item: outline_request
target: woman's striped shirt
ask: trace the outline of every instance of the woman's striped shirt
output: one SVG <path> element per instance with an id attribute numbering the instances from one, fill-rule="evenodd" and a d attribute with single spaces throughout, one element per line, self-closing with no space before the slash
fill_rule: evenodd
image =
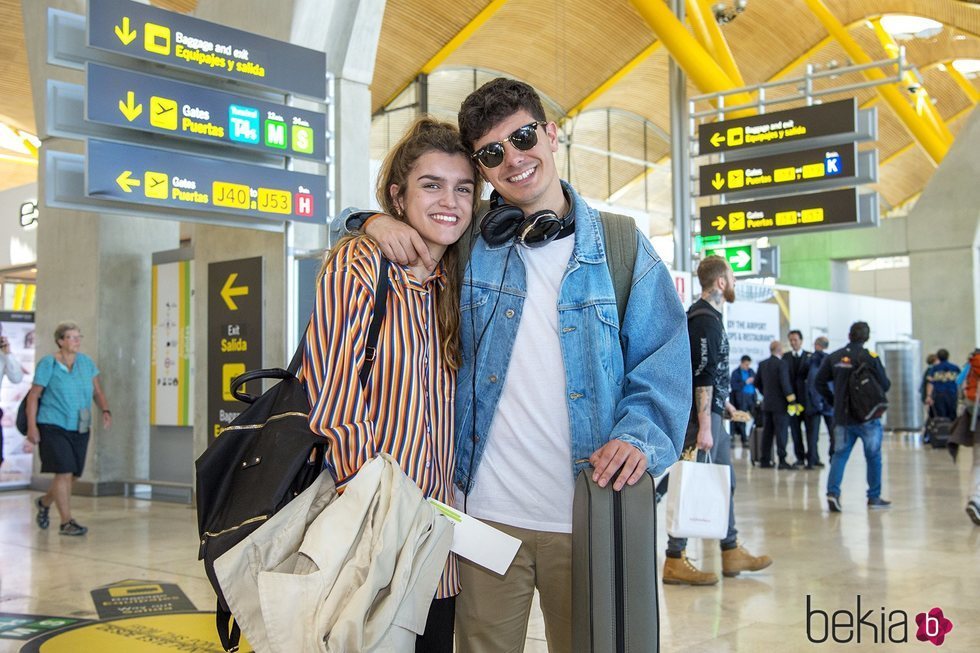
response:
<path id="1" fill-rule="evenodd" d="M 302 371 L 311 403 L 310 427 L 330 441 L 326 457 L 341 490 L 361 466 L 383 451 L 391 455 L 427 496 L 452 505 L 453 493 L 455 372 L 444 362 L 439 342 L 436 307 L 438 301 L 454 301 L 458 298 L 442 296 L 444 273 L 442 266 L 424 282 L 417 281 L 405 267 L 392 263 L 388 271 L 390 285 L 385 316 L 379 334 L 376 358 L 365 388 L 360 387 L 359 372 L 365 360 L 367 334 L 373 313 L 375 289 L 382 255 L 374 242 L 361 236 L 344 244 L 328 265 L 318 285 L 314 313 L 308 330 Z M 455 558 L 451 554 L 437 592 L 437 599 L 452 596 L 460 591 Z"/>

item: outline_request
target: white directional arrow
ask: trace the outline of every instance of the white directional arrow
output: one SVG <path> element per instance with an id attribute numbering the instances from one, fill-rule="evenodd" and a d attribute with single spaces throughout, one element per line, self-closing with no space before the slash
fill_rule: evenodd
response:
<path id="1" fill-rule="evenodd" d="M 740 268 L 747 268 L 751 262 L 751 255 L 745 250 L 740 250 L 732 257 L 731 262 L 736 264 Z"/>

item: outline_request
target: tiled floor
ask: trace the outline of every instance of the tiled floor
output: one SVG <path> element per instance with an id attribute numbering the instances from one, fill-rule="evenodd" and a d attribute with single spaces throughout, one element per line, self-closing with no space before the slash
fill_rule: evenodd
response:
<path id="1" fill-rule="evenodd" d="M 922 447 L 913 439 L 888 436 L 885 447 L 885 496 L 896 504 L 889 512 L 867 512 L 864 502 L 864 462 L 862 452 L 854 451 L 845 476 L 842 515 L 827 513 L 823 498 L 826 472 L 779 472 L 751 468 L 741 447 L 737 451 L 737 518 L 741 541 L 754 553 L 770 553 L 776 561 L 769 569 L 705 588 L 670 586 L 662 590 L 662 651 L 680 653 L 742 651 L 854 650 L 869 651 L 932 650 L 916 640 L 915 615 L 939 606 L 955 626 L 940 651 L 980 651 L 980 529 L 969 521 L 963 509 L 969 471 L 970 451 L 955 466 L 945 452 Z M 92 530 L 81 538 L 60 537 L 55 526 L 42 533 L 33 523 L 32 492 L 0 492 L 0 613 L 24 613 L 97 618 L 90 590 L 123 579 L 144 579 L 176 583 L 200 610 L 210 610 L 213 596 L 197 559 L 195 512 L 187 506 L 122 498 L 74 499 L 76 517 Z M 908 644 L 883 643 L 870 642 L 875 633 L 869 625 L 861 629 L 862 644 L 809 643 L 806 631 L 806 598 L 810 594 L 813 610 L 855 612 L 858 594 L 867 620 L 880 625 L 884 607 L 886 628 L 899 621 L 898 609 L 908 614 Z M 693 541 L 689 553 L 705 570 L 721 571 L 716 544 Z M 540 614 L 533 611 L 526 650 L 535 653 L 546 651 Z M 20 651 L 24 643 L 1 638 L 0 653 Z M 823 637 L 823 618 L 814 613 L 811 636 Z M 662 524 L 656 554 L 662 561 L 664 536 Z M 836 634 L 843 639 L 852 629 L 839 628 Z M 902 635 L 901 629 L 890 630 L 895 639 Z"/>

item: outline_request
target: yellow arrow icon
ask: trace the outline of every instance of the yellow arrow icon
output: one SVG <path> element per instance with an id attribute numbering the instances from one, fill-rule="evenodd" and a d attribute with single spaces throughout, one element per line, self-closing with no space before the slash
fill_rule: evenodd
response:
<path id="1" fill-rule="evenodd" d="M 137 32 L 130 29 L 130 22 L 128 17 L 122 17 L 121 26 L 117 25 L 114 29 L 115 33 L 121 42 L 125 45 L 129 44 L 137 37 Z"/>
<path id="2" fill-rule="evenodd" d="M 726 142 L 726 137 L 721 134 L 717 132 L 712 135 L 710 140 L 711 144 L 716 148 L 720 146 L 720 144 Z"/>
<path id="3" fill-rule="evenodd" d="M 721 189 L 725 185 L 725 181 L 720 172 L 716 172 L 716 174 L 711 183 L 716 190 Z"/>
<path id="4" fill-rule="evenodd" d="M 128 91 L 125 104 L 121 99 L 119 102 L 119 109 L 126 119 L 131 122 L 141 114 L 143 109 L 143 104 L 135 104 L 135 97 L 133 91 Z"/>
<path id="5" fill-rule="evenodd" d="M 726 219 L 720 216 L 716 216 L 716 218 L 711 224 L 716 230 L 720 231 L 725 228 L 726 224 Z"/>
<path id="6" fill-rule="evenodd" d="M 230 310 L 234 311 L 239 309 L 232 297 L 248 295 L 249 291 L 249 286 L 244 286 L 234 287 L 234 283 L 237 279 L 239 273 L 231 273 L 228 277 L 220 293 L 220 295 Z"/>
<path id="7" fill-rule="evenodd" d="M 121 187 L 124 192 L 128 193 L 132 192 L 132 188 L 141 185 L 141 181 L 138 179 L 131 179 L 131 171 L 125 169 L 116 179 L 116 183 Z"/>

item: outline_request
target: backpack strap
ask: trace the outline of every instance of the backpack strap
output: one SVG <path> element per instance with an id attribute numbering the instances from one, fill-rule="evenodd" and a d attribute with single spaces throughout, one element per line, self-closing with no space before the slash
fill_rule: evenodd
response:
<path id="1" fill-rule="evenodd" d="M 458 273 L 461 279 L 465 274 L 466 268 L 474 245 L 480 234 L 479 227 L 487 208 L 487 203 L 481 200 L 475 209 L 470 227 L 463 232 L 456 244 L 458 255 Z"/>
<path id="2" fill-rule="evenodd" d="M 390 263 L 383 255 L 380 262 L 379 273 L 375 289 L 375 302 L 371 322 L 368 331 L 365 360 L 359 373 L 359 380 L 362 388 L 365 386 L 376 357 L 377 347 L 380 332 L 386 313 L 387 296 L 390 285 L 388 274 Z M 305 338 L 302 338 L 287 368 L 288 372 L 293 376 L 297 375 L 300 368 L 305 350 Z M 302 330 L 304 334 L 308 331 L 312 318 L 312 314 L 306 329 Z"/>
<path id="3" fill-rule="evenodd" d="M 365 360 L 359 373 L 359 380 L 362 388 L 366 387 L 367 382 L 376 357 L 377 347 L 380 331 L 386 312 L 387 297 L 389 288 L 389 280 L 388 276 L 389 262 L 383 255 L 380 262 L 379 276 L 375 290 L 375 298 L 373 314 L 367 337 Z"/>
<path id="4" fill-rule="evenodd" d="M 623 325 L 633 279 L 633 272 L 635 265 L 637 252 L 636 229 L 635 223 L 631 217 L 611 213 L 599 212 L 600 220 L 602 224 L 607 264 L 613 284 L 616 300 L 620 326 Z"/>
<path id="5" fill-rule="evenodd" d="M 710 310 L 705 308 L 701 308 L 696 310 L 690 311 L 687 314 L 687 321 L 690 322 L 693 318 L 701 316 L 711 316 L 717 318 L 717 316 Z"/>
<path id="6" fill-rule="evenodd" d="M 239 649 L 240 637 L 241 633 L 239 625 L 234 619 L 230 611 L 222 607 L 220 599 L 216 606 L 216 626 L 221 644 L 223 649 L 226 653 L 236 653 Z"/>

